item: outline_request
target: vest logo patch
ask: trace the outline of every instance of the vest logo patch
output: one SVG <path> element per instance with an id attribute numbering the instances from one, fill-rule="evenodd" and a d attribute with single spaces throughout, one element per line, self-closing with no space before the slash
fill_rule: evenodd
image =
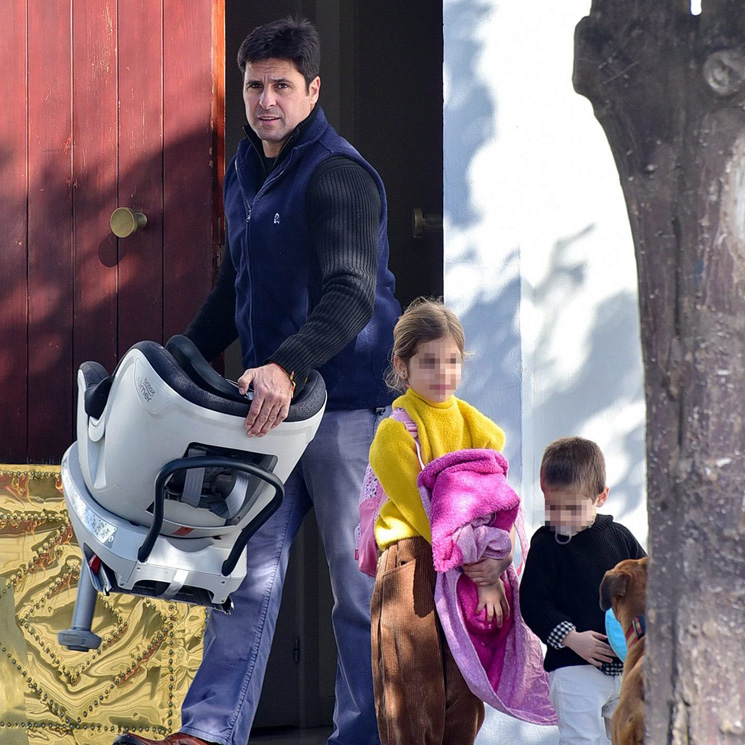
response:
<path id="1" fill-rule="evenodd" d="M 275 213 L 274 217 L 273 222 L 275 225 L 279 225 L 280 223 L 280 217 L 279 213 Z"/>

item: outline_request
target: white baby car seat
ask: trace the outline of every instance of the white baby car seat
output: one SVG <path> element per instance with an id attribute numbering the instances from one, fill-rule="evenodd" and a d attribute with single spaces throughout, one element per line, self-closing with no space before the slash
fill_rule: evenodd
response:
<path id="1" fill-rule="evenodd" d="M 315 371 L 292 401 L 287 419 L 263 437 L 247 438 L 243 426 L 252 395 L 242 396 L 234 383 L 223 378 L 205 361 L 188 337 L 175 336 L 163 347 L 147 340 L 134 345 L 122 358 L 112 376 L 97 362 L 82 363 L 78 375 L 77 439 L 63 456 L 61 471 L 63 490 L 71 522 L 84 557 L 71 629 L 58 633 L 59 642 L 70 649 L 85 651 L 99 647 L 100 637 L 90 631 L 97 593 L 117 592 L 183 601 L 231 612 L 230 595 L 245 578 L 244 554 L 249 537 L 271 516 L 283 499 L 283 485 L 318 428 L 326 402 L 325 384 Z"/>

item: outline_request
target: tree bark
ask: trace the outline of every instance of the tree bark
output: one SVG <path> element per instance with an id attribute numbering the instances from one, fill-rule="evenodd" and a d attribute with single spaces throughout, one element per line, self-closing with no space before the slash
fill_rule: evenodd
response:
<path id="1" fill-rule="evenodd" d="M 745 743 L 745 383 L 745 1 L 705 0 L 701 16 L 691 16 L 688 0 L 593 0 L 590 14 L 576 26 L 574 88 L 589 99 L 605 131 L 617 165 L 628 210 L 636 252 L 647 409 L 648 501 L 651 561 L 647 600 L 648 626 L 645 664 L 646 742 L 657 744 Z"/>

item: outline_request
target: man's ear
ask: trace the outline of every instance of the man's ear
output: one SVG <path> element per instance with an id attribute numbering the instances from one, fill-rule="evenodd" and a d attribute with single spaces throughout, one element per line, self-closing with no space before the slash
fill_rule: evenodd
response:
<path id="1" fill-rule="evenodd" d="M 600 507 L 604 505 L 607 500 L 609 493 L 609 488 L 607 485 L 604 490 L 599 495 L 596 500 L 595 506 Z"/>
<path id="2" fill-rule="evenodd" d="M 310 83 L 308 87 L 309 96 L 310 96 L 312 104 L 315 105 L 319 97 L 321 82 L 320 77 L 316 76 Z"/>

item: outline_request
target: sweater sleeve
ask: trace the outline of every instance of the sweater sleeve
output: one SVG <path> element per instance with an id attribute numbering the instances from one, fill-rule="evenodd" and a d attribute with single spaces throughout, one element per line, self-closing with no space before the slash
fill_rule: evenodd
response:
<path id="1" fill-rule="evenodd" d="M 306 209 L 321 272 L 321 295 L 301 329 L 282 343 L 269 359 L 289 371 L 294 371 L 296 379 L 303 380 L 311 370 L 320 367 L 352 341 L 372 318 L 377 275 L 378 228 L 381 209 L 381 196 L 372 175 L 361 165 L 346 157 L 332 156 L 321 163 L 313 174 L 306 197 Z"/>
<path id="2" fill-rule="evenodd" d="M 493 426 L 488 429 L 485 433 L 485 438 L 482 445 L 480 443 L 477 447 L 485 449 L 493 449 L 502 452 L 505 444 L 505 436 L 503 431 L 496 424 L 492 423 Z"/>
<path id="3" fill-rule="evenodd" d="M 520 609 L 526 623 L 541 641 L 554 647 L 559 647 L 566 633 L 574 627 L 571 618 L 558 608 L 555 598 L 555 592 L 560 591 L 555 569 L 546 552 L 542 550 L 534 535 L 527 558 L 520 587 Z"/>
<path id="4" fill-rule="evenodd" d="M 389 500 L 397 509 L 405 521 L 415 529 L 417 533 L 431 542 L 431 532 L 429 522 L 423 507 L 417 486 L 417 478 L 421 469 L 414 440 L 402 422 L 387 417 L 380 422 L 370 450 L 370 464 Z"/>
<path id="5" fill-rule="evenodd" d="M 641 559 L 648 555 L 646 552 L 629 529 L 622 525 L 614 522 L 613 526 L 617 529 L 626 545 L 628 553 L 628 558 L 633 559 Z"/>
<path id="6" fill-rule="evenodd" d="M 215 285 L 195 317 L 189 325 L 184 333 L 196 345 L 200 352 L 207 360 L 212 361 L 232 343 L 238 336 L 234 321 L 236 300 L 235 291 L 236 273 L 228 246 L 226 246 Z"/>
<path id="7" fill-rule="evenodd" d="M 468 419 L 472 440 L 472 447 L 482 449 L 492 449 L 502 452 L 505 444 L 505 433 L 494 421 L 466 402 L 460 400 L 459 404 L 462 412 Z"/>

